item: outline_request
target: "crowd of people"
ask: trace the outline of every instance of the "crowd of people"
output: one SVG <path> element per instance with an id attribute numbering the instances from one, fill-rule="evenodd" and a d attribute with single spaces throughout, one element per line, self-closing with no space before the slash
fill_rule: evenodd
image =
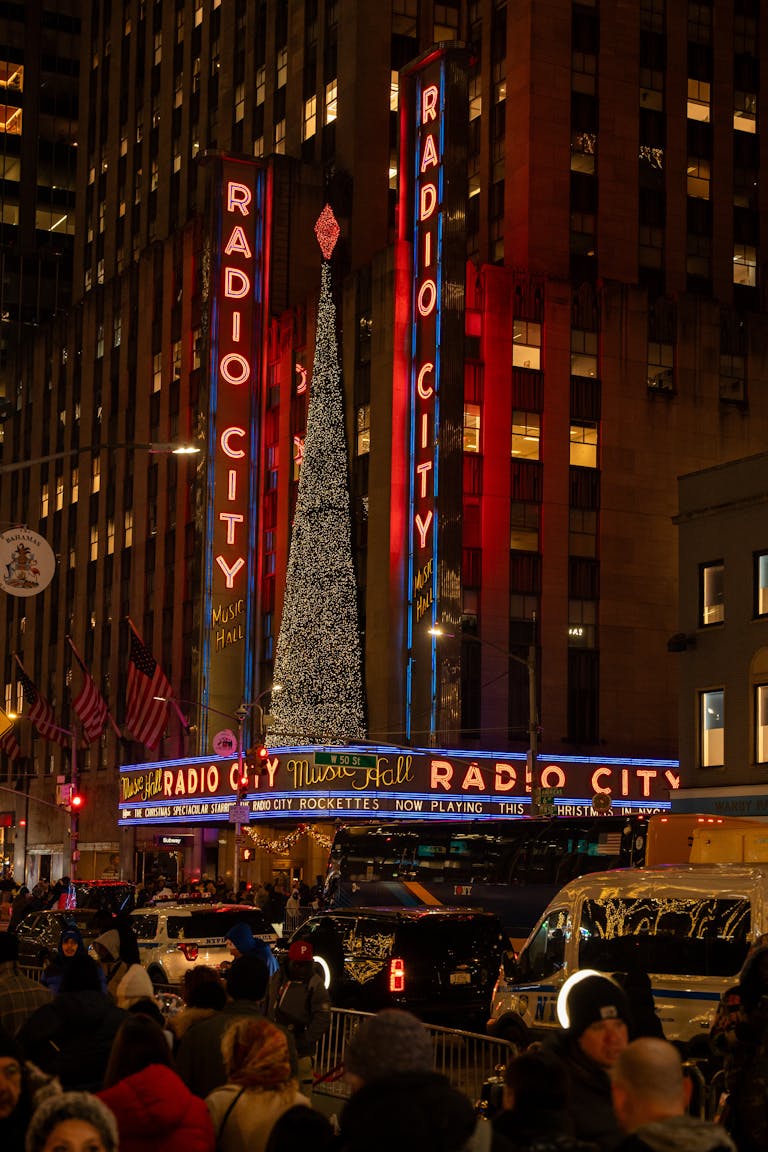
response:
<path id="1" fill-rule="evenodd" d="M 712 1048 L 724 1058 L 724 1104 L 720 1123 L 703 1119 L 689 1108 L 692 1081 L 685 1075 L 679 1049 L 667 1042 L 653 1009 L 634 990 L 632 1003 L 619 980 L 591 973 L 573 984 L 566 998 L 566 1027 L 514 1055 L 504 1071 L 502 1099 L 495 1114 L 483 1113 L 435 1067 L 432 1033 L 413 1014 L 390 1008 L 363 1019 L 346 1044 L 342 1068 L 350 1094 L 334 1123 L 322 1113 L 313 1094 L 313 1051 L 332 1020 L 329 997 L 308 941 L 294 941 L 280 965 L 243 922 L 235 923 L 226 940 L 233 960 L 225 972 L 199 964 L 185 973 L 182 1010 L 164 1017 L 127 922 L 118 917 L 87 950 L 76 928 L 67 926 L 40 981 L 17 971 L 18 940 L 13 931 L 0 932 L 0 1150 L 10 1152 L 296 1152 L 310 1146 L 314 1152 L 752 1152 L 768 1147 L 765 1059 L 768 1054 L 768 941 L 760 941 L 752 950 L 737 985 L 724 996 L 712 1032 Z"/>

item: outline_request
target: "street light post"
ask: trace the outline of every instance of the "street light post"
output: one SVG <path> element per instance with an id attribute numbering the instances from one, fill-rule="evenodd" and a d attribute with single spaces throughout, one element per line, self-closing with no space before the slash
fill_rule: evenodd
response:
<path id="1" fill-rule="evenodd" d="M 0 465 L 0 475 L 27 469 L 35 466 L 75 457 L 89 452 L 96 453 L 127 448 L 146 451 L 151 454 L 195 455 L 200 453 L 201 449 L 193 445 L 168 443 L 104 442 L 80 446 L 33 458 Z"/>
<path id="2" fill-rule="evenodd" d="M 539 815 L 541 810 L 541 783 L 538 764 L 539 737 L 538 690 L 538 669 L 536 639 L 536 623 L 534 618 L 532 624 L 532 635 L 527 657 L 521 657 L 490 641 L 484 640 L 472 633 L 462 632 L 460 637 L 484 647 L 491 648 L 510 660 L 526 668 L 528 676 L 528 735 L 527 774 L 531 782 L 531 815 Z M 456 636 L 437 626 L 429 629 L 430 635 L 452 637 Z"/>

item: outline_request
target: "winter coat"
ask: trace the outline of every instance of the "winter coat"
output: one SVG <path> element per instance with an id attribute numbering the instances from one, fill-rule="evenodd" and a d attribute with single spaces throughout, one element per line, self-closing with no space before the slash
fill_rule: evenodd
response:
<path id="1" fill-rule="evenodd" d="M 313 962 L 298 964 L 290 962 L 272 977 L 268 986 L 266 1012 L 267 1018 L 293 1033 L 298 1057 L 311 1056 L 317 1043 L 328 1030 L 330 1023 L 330 999 L 323 977 Z"/>
<path id="2" fill-rule="evenodd" d="M 570 1115 L 574 1136 L 578 1139 L 597 1145 L 603 1152 L 611 1152 L 621 1140 L 623 1135 L 613 1110 L 611 1083 L 608 1073 L 581 1049 L 576 1038 L 566 1031 L 556 1034 L 545 1046 L 560 1059 L 568 1073 L 570 1089 Z"/>
<path id="3" fill-rule="evenodd" d="M 56 955 L 44 971 L 41 978 L 41 983 L 53 993 L 58 994 L 61 987 L 62 980 L 68 966 L 76 956 L 83 956 L 88 953 L 79 930 L 75 925 L 70 925 L 63 930 L 60 937 Z M 73 956 L 69 957 L 65 955 L 62 949 L 62 944 L 67 937 L 76 940 L 77 950 Z M 103 992 L 107 990 L 106 978 L 100 966 L 100 976 Z"/>
<path id="4" fill-rule="evenodd" d="M 596 1152 L 597 1145 L 575 1138 L 571 1133 L 571 1121 L 567 1114 L 553 1110 L 535 1117 L 525 1117 L 520 1114 L 522 1110 L 517 1108 L 500 1112 L 492 1121 L 494 1132 L 504 1137 L 511 1152 Z"/>
<path id="5" fill-rule="evenodd" d="M 110 1108 L 118 1122 L 120 1152 L 213 1152 L 215 1145 L 214 1129 L 204 1102 L 190 1092 L 176 1073 L 169 1067 L 162 1065 L 151 1065 L 96 1094 Z"/>
<path id="6" fill-rule="evenodd" d="M 689 1115 L 683 1115 L 652 1122 L 642 1126 L 629 1136 L 617 1147 L 616 1152 L 734 1152 L 734 1144 L 724 1129 L 718 1125 Z"/>
<path id="7" fill-rule="evenodd" d="M 206 1103 L 216 1135 L 216 1145 L 218 1152 L 263 1152 L 272 1129 L 278 1118 L 290 1108 L 297 1105 L 310 1106 L 310 1101 L 300 1093 L 296 1084 L 292 1082 L 281 1090 L 241 1089 L 240 1085 L 227 1083 L 207 1096 Z"/>
<path id="8" fill-rule="evenodd" d="M 96 1091 L 100 1089 L 115 1034 L 126 1015 L 105 992 L 89 991 L 62 992 L 50 1002 L 37 1009 L 21 1028 L 17 1039 L 27 1059 L 47 1073 L 58 1077 L 64 1090 Z"/>
<path id="9" fill-rule="evenodd" d="M 363 1085 L 348 1101 L 341 1113 L 338 1152 L 453 1152 L 462 1152 L 472 1138 L 475 1128 L 474 1110 L 469 1099 L 451 1086 L 444 1076 L 432 1072 L 418 1073 L 412 1072 L 375 1080 Z"/>

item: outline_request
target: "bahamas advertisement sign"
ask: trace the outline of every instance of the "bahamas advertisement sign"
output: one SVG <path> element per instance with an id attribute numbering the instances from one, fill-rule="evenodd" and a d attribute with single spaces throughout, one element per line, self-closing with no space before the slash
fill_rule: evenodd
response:
<path id="1" fill-rule="evenodd" d="M 530 811 L 530 786 L 524 754 L 469 753 L 445 750 L 369 746 L 361 747 L 276 749 L 258 775 L 248 766 L 247 806 L 252 819 L 314 815 L 388 815 L 418 818 L 468 817 L 473 819 L 524 815 Z M 203 757 L 124 766 L 120 771 L 119 823 L 126 825 L 172 821 L 189 823 L 227 820 L 236 797 L 239 768 L 236 758 Z M 593 796 L 608 796 L 613 813 L 652 812 L 670 809 L 670 794 L 679 788 L 678 761 L 541 755 L 539 762 L 542 786 L 554 797 L 555 813 L 579 816 L 591 812 Z"/>

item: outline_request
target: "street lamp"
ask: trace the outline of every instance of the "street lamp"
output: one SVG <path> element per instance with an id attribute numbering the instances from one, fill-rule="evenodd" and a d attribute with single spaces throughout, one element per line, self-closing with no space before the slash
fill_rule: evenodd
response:
<path id="1" fill-rule="evenodd" d="M 275 684 L 270 688 L 263 690 L 254 701 L 240 704 L 233 715 L 217 708 L 194 700 L 174 698 L 176 703 L 200 708 L 202 710 L 235 722 L 236 726 L 236 748 L 238 771 L 238 787 L 235 808 L 240 804 L 244 778 L 244 747 L 243 734 L 245 722 L 253 709 L 257 709 L 259 714 L 260 738 L 263 738 L 264 726 L 264 713 L 260 701 L 272 692 L 281 691 L 282 685 Z M 233 871 L 233 890 L 236 898 L 239 887 L 239 872 L 242 820 L 235 818 L 235 847 Z M 171 698 L 165 696 L 155 696 L 154 700 L 167 701 Z"/>
<path id="2" fill-rule="evenodd" d="M 200 453 L 201 449 L 195 445 L 167 443 L 104 442 L 80 446 L 37 457 L 0 465 L 0 475 L 30 468 L 35 466 L 69 458 L 88 453 L 97 454 L 102 451 L 110 451 L 126 448 L 146 451 L 151 454 L 191 455 Z"/>
<path id="3" fill-rule="evenodd" d="M 527 657 L 521 657 L 498 645 L 467 632 L 461 632 L 461 639 L 494 649 L 506 658 L 526 668 L 528 676 L 528 745 L 527 762 L 528 774 L 531 781 L 531 815 L 539 815 L 541 808 L 541 786 L 538 762 L 539 726 L 538 703 L 538 678 L 535 616 L 532 622 L 532 634 Z M 432 626 L 427 632 L 436 637 L 444 636 L 454 638 L 455 634 L 447 632 L 438 626 Z"/>

